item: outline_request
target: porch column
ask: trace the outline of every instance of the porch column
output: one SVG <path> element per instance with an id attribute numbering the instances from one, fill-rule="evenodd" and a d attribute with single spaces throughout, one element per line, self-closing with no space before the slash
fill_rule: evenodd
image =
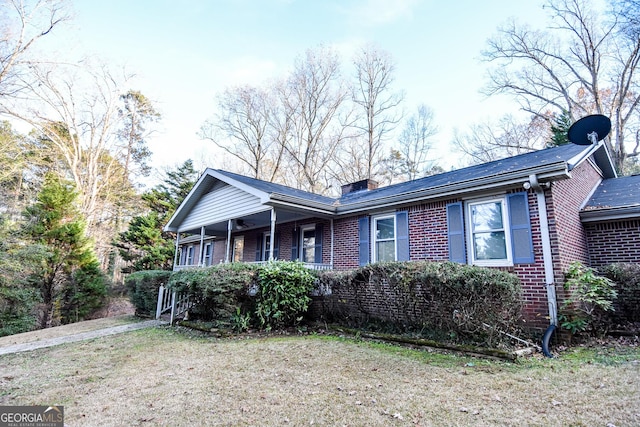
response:
<path id="1" fill-rule="evenodd" d="M 275 209 L 273 206 L 271 209 L 271 222 L 270 237 L 269 235 L 270 242 L 269 261 L 273 261 L 274 259 L 274 250 L 275 234 L 276 218 L 276 214 Z"/>
<path id="2" fill-rule="evenodd" d="M 204 237 L 205 233 L 205 227 L 203 226 L 201 227 L 200 240 L 199 254 L 198 265 L 202 267 L 203 257 Z"/>
<path id="3" fill-rule="evenodd" d="M 232 228 L 232 221 L 230 218 L 228 221 L 228 228 L 226 248 L 225 261 L 225 263 L 229 263 L 230 259 L 231 236 Z"/>
<path id="4" fill-rule="evenodd" d="M 179 261 L 179 249 L 180 233 L 178 232 L 176 232 L 176 237 L 175 250 L 174 259 L 173 268 L 175 271 L 175 267 L 178 265 Z"/>

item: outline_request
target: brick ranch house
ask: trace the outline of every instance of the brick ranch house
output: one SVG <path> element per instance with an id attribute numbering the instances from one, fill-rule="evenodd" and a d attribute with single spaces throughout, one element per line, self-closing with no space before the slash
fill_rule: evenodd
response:
<path id="1" fill-rule="evenodd" d="M 525 319 L 531 327 L 541 327 L 557 322 L 557 308 L 563 298 L 563 274 L 572 262 L 579 261 L 594 267 L 617 261 L 640 262 L 640 176 L 617 178 L 605 145 L 599 143 L 590 146 L 570 145 L 542 150 L 381 188 L 367 180 L 343 186 L 341 197 L 331 198 L 220 170 L 206 169 L 164 229 L 177 233 L 174 271 L 191 266 L 206 266 L 224 262 L 261 262 L 271 260 L 300 260 L 313 268 L 344 270 L 379 261 L 446 260 L 507 270 L 516 274 L 522 281 Z"/>

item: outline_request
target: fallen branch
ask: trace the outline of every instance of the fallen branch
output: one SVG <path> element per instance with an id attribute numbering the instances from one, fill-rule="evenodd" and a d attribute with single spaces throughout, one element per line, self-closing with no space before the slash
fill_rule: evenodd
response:
<path id="1" fill-rule="evenodd" d="M 459 345 L 439 342 L 425 339 L 405 337 L 389 334 L 366 332 L 341 327 L 332 329 L 347 333 L 364 338 L 373 339 L 397 343 L 438 349 L 458 352 L 466 355 L 478 357 L 496 359 L 500 360 L 515 361 L 518 356 L 514 353 L 495 349 L 491 349 L 466 345 Z"/>

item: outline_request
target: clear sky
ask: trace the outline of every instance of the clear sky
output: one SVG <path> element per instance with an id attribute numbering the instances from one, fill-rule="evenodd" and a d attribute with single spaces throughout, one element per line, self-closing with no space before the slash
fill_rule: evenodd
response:
<path id="1" fill-rule="evenodd" d="M 470 124 L 517 111 L 517 105 L 508 99 L 486 99 L 479 92 L 486 77 L 486 66 L 479 58 L 488 38 L 511 16 L 534 27 L 543 25 L 544 12 L 539 0 L 185 0 L 76 0 L 74 4 L 75 17 L 70 27 L 64 31 L 60 49 L 94 55 L 115 67 L 122 66 L 137 76 L 132 86 L 154 101 L 163 116 L 161 128 L 149 141 L 155 167 L 179 164 L 188 158 L 215 168 L 221 168 L 213 143 L 200 140 L 197 133 L 204 121 L 215 114 L 215 96 L 229 86 L 239 84 L 259 84 L 270 78 L 284 75 L 305 50 L 323 44 L 337 47 L 346 66 L 355 48 L 372 41 L 392 55 L 396 63 L 396 79 L 394 89 L 406 92 L 405 109 L 412 111 L 422 102 L 432 108 L 440 131 L 435 140 L 441 166 L 447 169 L 456 165 L 456 156 L 448 153 L 454 129 L 465 130 Z"/>

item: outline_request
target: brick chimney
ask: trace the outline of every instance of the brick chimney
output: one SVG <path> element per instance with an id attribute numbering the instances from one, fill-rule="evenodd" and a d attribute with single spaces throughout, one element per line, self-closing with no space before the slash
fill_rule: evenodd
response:
<path id="1" fill-rule="evenodd" d="M 378 184 L 375 180 L 369 179 L 359 181 L 341 186 L 343 196 L 350 193 L 365 190 L 373 190 L 378 188 Z"/>

